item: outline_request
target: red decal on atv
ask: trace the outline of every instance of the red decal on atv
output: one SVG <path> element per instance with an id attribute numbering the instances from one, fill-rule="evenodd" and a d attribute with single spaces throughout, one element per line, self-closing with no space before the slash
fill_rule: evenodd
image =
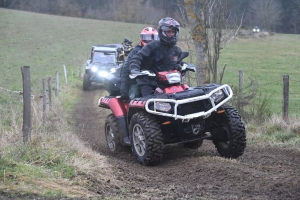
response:
<path id="1" fill-rule="evenodd" d="M 129 106 L 130 107 L 144 108 L 145 104 L 146 104 L 146 101 L 139 101 L 131 100 Z"/>
<path id="2" fill-rule="evenodd" d="M 109 98 L 102 97 L 100 100 L 100 102 L 98 102 L 99 106 L 109 108 L 108 105 Z"/>
<path id="3" fill-rule="evenodd" d="M 181 86 L 172 86 L 164 89 L 164 93 L 173 93 L 180 92 L 184 90 Z"/>

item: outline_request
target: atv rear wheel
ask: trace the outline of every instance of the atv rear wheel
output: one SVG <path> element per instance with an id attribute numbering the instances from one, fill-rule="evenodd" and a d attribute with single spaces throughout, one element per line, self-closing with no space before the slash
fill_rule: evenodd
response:
<path id="1" fill-rule="evenodd" d="M 112 114 L 109 114 L 106 119 L 105 124 L 105 134 L 107 145 L 111 152 L 115 153 L 120 149 L 121 143 L 119 128 L 116 117 Z"/>
<path id="2" fill-rule="evenodd" d="M 237 158 L 243 154 L 246 147 L 246 133 L 244 124 L 240 115 L 239 115 L 237 110 L 230 106 L 226 105 L 222 106 L 225 112 L 221 114 L 218 114 L 214 121 L 214 122 L 219 127 L 214 127 L 218 130 L 216 138 L 213 134 L 213 142 L 218 152 L 222 157 L 229 158 Z"/>
<path id="3" fill-rule="evenodd" d="M 154 165 L 158 164 L 161 160 L 163 155 L 163 139 L 160 127 L 160 125 L 157 121 L 153 116 L 149 114 L 144 112 L 134 114 L 132 118 L 130 124 L 130 137 L 133 151 L 137 159 L 141 164 L 146 165 Z"/>
<path id="4" fill-rule="evenodd" d="M 88 91 L 91 85 L 90 77 L 92 77 L 88 74 L 84 74 L 83 81 L 83 90 L 85 90 L 86 91 L 87 89 Z"/>

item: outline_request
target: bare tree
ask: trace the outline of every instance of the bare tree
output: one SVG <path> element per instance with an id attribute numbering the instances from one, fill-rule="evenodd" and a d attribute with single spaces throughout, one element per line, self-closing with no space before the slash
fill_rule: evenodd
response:
<path id="1" fill-rule="evenodd" d="M 221 82 L 224 74 L 225 66 L 220 74 L 220 78 L 218 81 L 218 62 L 221 51 L 235 36 L 240 28 L 242 23 L 242 16 L 239 18 L 232 14 L 229 9 L 228 0 L 185 0 L 184 5 L 180 5 L 183 16 L 183 21 L 190 29 L 191 34 L 195 47 L 197 70 L 197 82 L 199 85 L 212 82 Z"/>
<path id="2" fill-rule="evenodd" d="M 212 82 L 216 83 L 219 82 L 221 83 L 226 65 L 223 68 L 222 72 L 219 74 L 218 71 L 218 62 L 220 55 L 221 51 L 236 35 L 242 24 L 243 14 L 240 18 L 230 12 L 228 3 L 228 0 L 208 0 L 207 3 L 207 21 L 206 19 L 207 24 L 206 26 L 209 30 L 207 31 L 208 35 L 208 46 L 207 50 L 208 64 L 209 73 L 212 78 Z M 218 81 L 218 74 L 220 77 Z"/>
<path id="3" fill-rule="evenodd" d="M 251 12 L 254 16 L 254 21 L 255 21 L 257 25 L 259 25 L 261 29 L 272 30 L 276 30 L 277 26 L 281 24 L 280 23 L 282 16 L 282 6 L 279 0 L 254 0 L 250 5 L 250 10 Z"/>

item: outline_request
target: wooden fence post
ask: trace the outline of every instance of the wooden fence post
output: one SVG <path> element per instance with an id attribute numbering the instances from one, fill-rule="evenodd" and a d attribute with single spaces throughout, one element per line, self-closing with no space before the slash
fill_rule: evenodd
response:
<path id="1" fill-rule="evenodd" d="M 50 110 L 52 106 L 51 89 L 51 77 L 48 77 L 48 91 L 49 105 Z"/>
<path id="2" fill-rule="evenodd" d="M 55 85 L 56 86 L 55 89 L 55 95 L 58 96 L 59 88 L 59 76 L 58 72 L 56 72 Z"/>
<path id="3" fill-rule="evenodd" d="M 283 117 L 284 121 L 288 121 L 288 117 L 289 101 L 289 75 L 283 75 Z"/>
<path id="4" fill-rule="evenodd" d="M 239 85 L 238 100 L 238 111 L 241 112 L 242 112 L 241 107 L 242 98 L 243 86 L 243 71 L 241 70 L 239 70 Z"/>
<path id="5" fill-rule="evenodd" d="M 46 119 L 46 80 L 44 79 L 42 79 L 43 89 L 43 96 L 42 94 L 43 102 L 43 108 L 42 121 L 43 125 L 45 125 Z"/>
<path id="6" fill-rule="evenodd" d="M 22 130 L 23 134 L 23 142 L 26 143 L 31 139 L 31 92 L 30 73 L 30 66 L 23 66 L 21 68 L 23 83 L 23 126 Z"/>

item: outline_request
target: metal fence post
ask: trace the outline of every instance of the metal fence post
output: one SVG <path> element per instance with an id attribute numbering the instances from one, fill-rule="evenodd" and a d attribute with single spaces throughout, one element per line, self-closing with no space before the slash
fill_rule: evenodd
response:
<path id="1" fill-rule="evenodd" d="M 64 72 L 66 84 L 68 84 L 67 74 L 66 67 L 64 64 L 63 68 L 64 66 Z"/>

